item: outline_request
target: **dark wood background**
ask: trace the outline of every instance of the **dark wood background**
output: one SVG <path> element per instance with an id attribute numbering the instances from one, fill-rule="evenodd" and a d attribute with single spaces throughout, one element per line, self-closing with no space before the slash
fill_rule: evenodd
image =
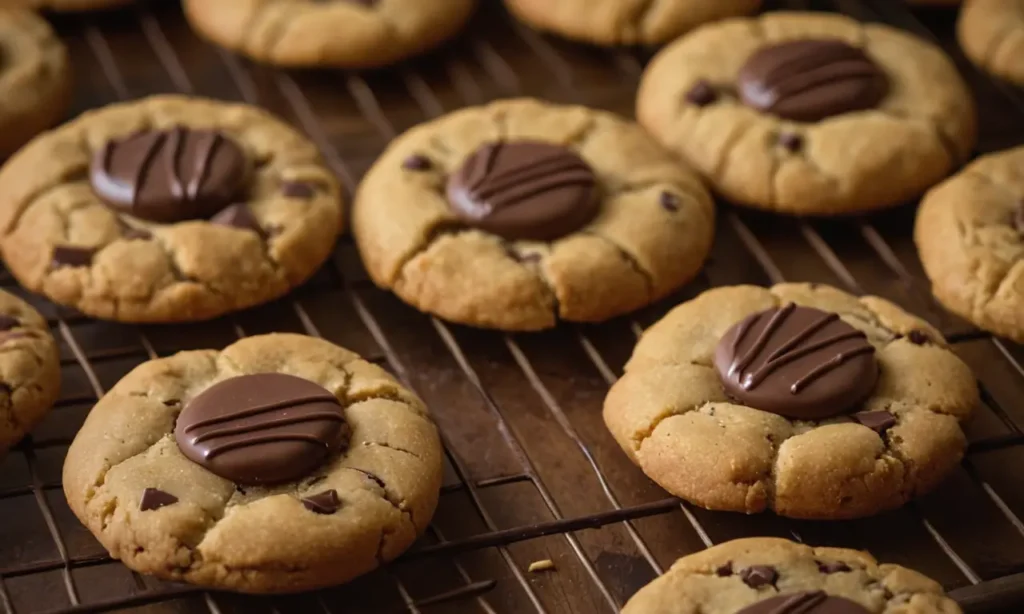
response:
<path id="1" fill-rule="evenodd" d="M 701 277 L 675 296 L 643 311 L 599 326 L 567 326 L 539 335 L 507 335 L 452 326 L 420 314 L 369 284 L 350 239 L 343 237 L 331 262 L 308 284 L 284 300 L 208 323 L 184 326 L 129 326 L 96 321 L 29 297 L 47 315 L 62 346 L 64 389 L 58 406 L 31 438 L 0 462 L 0 608 L 9 613 L 123 611 L 143 612 L 534 613 L 611 613 L 679 556 L 739 536 L 777 535 L 817 544 L 869 549 L 880 559 L 914 567 L 946 584 L 971 612 L 1024 612 L 1024 436 L 1024 348 L 987 335 L 946 314 L 930 297 L 910 237 L 914 205 L 869 218 L 814 223 L 748 213 L 723 205 L 712 258 Z M 238 337 L 277 330 L 321 335 L 384 365 L 412 386 L 431 406 L 449 451 L 446 484 L 432 529 L 404 559 L 346 586 L 299 597 L 253 598 L 207 593 L 138 576 L 112 560 L 71 515 L 60 489 L 61 464 L 68 444 L 94 401 L 128 370 L 151 357 L 186 349 L 224 346 Z M 958 354 L 975 369 L 984 390 L 984 405 L 968 429 L 971 447 L 966 461 L 936 492 L 902 509 L 870 519 L 838 523 L 789 521 L 769 514 L 754 516 L 705 512 L 670 497 L 630 464 L 601 424 L 600 405 L 641 331 L 675 304 L 715 285 L 777 282 L 783 280 L 815 281 L 889 298 L 928 319 L 949 335 Z M 592 49 L 545 37 L 511 23 L 495 0 L 486 1 L 466 34 L 446 49 L 386 71 L 361 75 L 336 72 L 284 72 L 251 64 L 195 38 L 174 2 L 157 2 L 124 11 L 53 19 L 70 49 L 78 82 L 73 112 L 154 93 L 180 92 L 265 105 L 312 136 L 350 192 L 389 139 L 411 126 L 460 107 L 502 97 L 524 95 L 597 106 L 631 115 L 635 88 L 649 51 Z M 864 20 L 884 21 L 946 43 L 978 95 L 982 111 L 979 154 L 1024 143 L 1024 92 L 993 82 L 970 68 L 952 43 L 952 12 L 935 10 L 912 14 L 897 0 L 774 1 L 769 7 L 840 11 Z M 531 561 L 554 560 L 558 571 L 530 574 Z M 20 293 L 9 274 L 1 274 L 0 285 Z"/>

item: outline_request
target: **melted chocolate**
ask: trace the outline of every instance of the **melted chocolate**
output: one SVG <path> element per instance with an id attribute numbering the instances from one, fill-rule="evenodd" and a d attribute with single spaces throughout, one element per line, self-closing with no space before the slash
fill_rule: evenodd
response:
<path id="1" fill-rule="evenodd" d="M 180 500 L 175 496 L 169 493 L 153 488 L 145 488 L 140 504 L 140 511 L 150 511 L 159 509 L 176 503 Z"/>
<path id="2" fill-rule="evenodd" d="M 70 246 L 56 246 L 53 251 L 52 256 L 52 264 L 53 268 L 90 266 L 96 250 L 93 248 Z"/>
<path id="3" fill-rule="evenodd" d="M 300 181 L 290 181 L 282 184 L 281 189 L 281 193 L 285 196 L 291 198 L 308 199 L 314 196 L 316 192 L 316 186 L 312 183 Z"/>
<path id="4" fill-rule="evenodd" d="M 7 331 L 20 325 L 19 320 L 11 316 L 0 314 L 0 331 Z"/>
<path id="5" fill-rule="evenodd" d="M 452 212 L 468 224 L 507 239 L 553 240 L 579 229 L 595 216 L 599 208 L 594 172 L 584 160 L 565 147 L 540 141 L 489 142 L 467 158 L 461 167 L 447 181 L 447 195 Z"/>
<path id="6" fill-rule="evenodd" d="M 222 210 L 211 218 L 210 222 L 217 225 L 230 226 L 236 228 L 247 230 L 251 230 L 263 236 L 264 232 L 258 221 L 245 204 L 234 204 Z"/>
<path id="7" fill-rule="evenodd" d="M 864 334 L 841 320 L 836 314 L 790 304 L 780 308 L 772 309 L 749 316 L 727 331 L 716 348 L 714 362 L 727 394 L 739 403 L 795 419 L 818 420 L 842 413 L 854 407 L 871 394 L 878 377 L 878 368 L 872 347 Z"/>
<path id="8" fill-rule="evenodd" d="M 740 610 L 735 614 L 871 614 L 869 610 L 857 603 L 841 597 L 831 596 L 822 591 L 807 591 L 799 593 L 775 596 L 758 602 Z"/>
<path id="9" fill-rule="evenodd" d="M 317 514 L 326 515 L 335 513 L 342 506 L 336 490 L 331 489 L 318 494 L 300 499 L 306 509 Z"/>
<path id="10" fill-rule="evenodd" d="M 405 170 L 422 171 L 429 170 L 432 166 L 431 160 L 422 155 L 414 154 L 408 157 L 404 160 L 402 165 Z"/>
<path id="11" fill-rule="evenodd" d="M 668 211 L 675 212 L 679 210 L 679 199 L 676 195 L 666 191 L 665 191 L 660 194 L 659 201 L 661 206 Z"/>
<path id="12" fill-rule="evenodd" d="M 838 40 L 797 40 L 764 47 L 753 54 L 739 72 L 738 87 L 742 101 L 748 106 L 786 119 L 811 122 L 844 113 L 873 108 L 888 92 L 888 80 L 880 68 L 861 50 Z"/>
<path id="13" fill-rule="evenodd" d="M 880 434 L 889 428 L 895 425 L 897 421 L 894 415 L 886 411 L 870 411 L 854 413 L 850 416 L 854 421 L 875 431 Z"/>
<path id="14" fill-rule="evenodd" d="M 185 456 L 217 475 L 243 485 L 273 484 L 293 481 L 307 475 L 342 448 L 347 436 L 343 408 L 333 394 L 313 382 L 287 374 L 266 373 L 236 377 L 216 383 L 188 403 L 178 418 L 175 430 L 176 441 Z"/>
<path id="15" fill-rule="evenodd" d="M 778 580 L 778 573 L 772 566 L 756 565 L 741 570 L 740 576 L 744 583 L 753 588 L 759 588 L 763 586 L 772 585 Z"/>
<path id="16" fill-rule="evenodd" d="M 691 103 L 699 107 L 702 107 L 712 103 L 717 100 L 718 94 L 710 83 L 705 80 L 699 80 L 694 85 L 686 94 L 686 100 Z"/>

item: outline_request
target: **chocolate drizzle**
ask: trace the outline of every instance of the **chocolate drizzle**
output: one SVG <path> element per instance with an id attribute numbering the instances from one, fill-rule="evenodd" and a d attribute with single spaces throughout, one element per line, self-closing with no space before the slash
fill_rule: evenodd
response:
<path id="1" fill-rule="evenodd" d="M 864 334 L 842 321 L 837 314 L 789 304 L 781 308 L 755 314 L 741 321 L 724 335 L 716 351 L 715 364 L 730 397 L 752 407 L 799 419 L 819 419 L 840 413 L 862 400 L 872 389 L 877 378 L 874 350 Z"/>

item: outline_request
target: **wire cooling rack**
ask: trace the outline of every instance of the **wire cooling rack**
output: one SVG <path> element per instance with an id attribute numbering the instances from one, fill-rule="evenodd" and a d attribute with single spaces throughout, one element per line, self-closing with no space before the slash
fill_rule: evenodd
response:
<path id="1" fill-rule="evenodd" d="M 880 559 L 912 566 L 942 582 L 970 613 L 1024 611 L 1024 409 L 1024 348 L 988 335 L 944 312 L 931 298 L 909 237 L 914 208 L 836 223 L 772 218 L 723 206 L 712 259 L 700 277 L 677 295 L 634 315 L 597 326 L 565 326 L 543 334 L 511 335 L 456 327 L 417 313 L 369 284 L 350 238 L 342 239 L 331 261 L 308 284 L 283 300 L 212 322 L 181 326 L 130 326 L 96 321 L 29 296 L 48 318 L 61 344 L 64 386 L 59 405 L 28 440 L 0 461 L 0 608 L 11 614 L 48 612 L 247 613 L 509 612 L 616 613 L 630 595 L 666 569 L 676 557 L 740 536 L 777 535 L 810 543 L 869 549 Z M 346 586 L 299 596 L 257 598 L 211 593 L 134 574 L 109 557 L 69 511 L 61 490 L 60 471 L 67 447 L 92 404 L 128 370 L 146 360 L 185 349 L 225 346 L 243 335 L 289 330 L 325 337 L 385 366 L 427 400 L 444 435 L 447 465 L 440 508 L 426 536 L 402 559 Z M 601 424 L 600 406 L 641 331 L 675 304 L 712 286 L 739 283 L 769 284 L 785 280 L 813 281 L 888 297 L 939 326 L 981 379 L 984 405 L 968 428 L 970 449 L 961 467 L 935 492 L 899 510 L 864 520 L 830 523 L 706 512 L 668 496 L 631 465 Z M 283 71 L 257 66 L 198 40 L 188 29 L 175 2 L 145 4 L 127 11 L 55 19 L 70 48 L 78 82 L 75 111 L 159 92 L 180 92 L 264 105 L 314 138 L 349 192 L 387 142 L 408 127 L 457 108 L 502 97 L 524 95 L 589 104 L 630 115 L 638 79 L 649 52 L 592 49 L 542 36 L 513 23 L 494 0 L 488 0 L 465 35 L 447 49 L 388 71 L 365 74 Z M 952 14 L 939 10 L 913 16 L 898 0 L 772 2 L 770 7 L 837 11 L 865 20 L 886 22 L 944 43 L 964 70 L 982 107 L 981 153 L 1024 143 L 1024 92 L 993 82 L 970 68 L 952 43 Z M 537 575 L 526 570 L 537 560 L 552 560 L 557 570 Z M 24 295 L 5 272 L 0 285 Z"/>

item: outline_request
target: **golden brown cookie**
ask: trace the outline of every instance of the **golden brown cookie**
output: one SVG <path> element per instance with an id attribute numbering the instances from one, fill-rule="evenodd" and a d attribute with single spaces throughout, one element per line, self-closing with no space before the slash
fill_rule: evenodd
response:
<path id="1" fill-rule="evenodd" d="M 577 106 L 561 106 L 523 98 L 465 109 L 419 126 L 396 138 L 367 174 L 357 192 L 353 213 L 353 230 L 370 278 L 422 311 L 465 324 L 507 330 L 535 330 L 553 327 L 559 321 L 600 321 L 639 308 L 683 285 L 697 273 L 708 253 L 713 235 L 714 211 L 710 197 L 694 174 L 678 164 L 636 125 L 611 114 Z"/>
<path id="2" fill-rule="evenodd" d="M 60 366 L 58 350 L 45 319 L 24 301 L 6 292 L 0 291 L 0 457 L 10 447 L 23 438 L 44 416 L 58 397 L 60 386 Z"/>
<path id="3" fill-rule="evenodd" d="M 1024 147 L 981 157 L 956 175 L 933 189 L 924 197 L 918 212 L 915 229 L 915 239 L 923 266 L 932 284 L 932 292 L 946 308 L 984 329 L 1024 343 L 1024 203 Z"/>
<path id="4" fill-rule="evenodd" d="M 288 333 L 247 338 L 224 349 L 185 352 L 143 364 L 128 374 L 97 403 L 68 451 L 64 467 L 64 490 L 72 510 L 114 556 L 136 571 L 211 587 L 253 593 L 294 592 L 344 583 L 397 557 L 427 528 L 437 503 L 442 474 L 442 451 L 437 431 L 422 402 L 379 367 L 323 340 Z"/>
<path id="5" fill-rule="evenodd" d="M 1017 0 L 970 0 L 964 3 L 957 25 L 957 34 L 958 40 L 965 53 L 975 64 L 994 75 L 1018 84 L 1024 84 L 1024 63 L 1020 62 L 1024 54 L 1024 11 Z"/>
<path id="6" fill-rule="evenodd" d="M 99 318 L 138 322 L 190 321 L 211 318 L 279 297 L 312 275 L 330 253 L 342 221 L 340 188 L 310 141 L 268 113 L 252 107 L 177 96 L 158 96 L 93 111 L 32 141 L 0 169 L 0 249 L 9 268 L 22 285 L 53 300 Z"/>
<path id="7" fill-rule="evenodd" d="M 915 571 L 894 564 L 880 564 L 867 552 L 839 548 L 813 547 L 778 538 L 748 538 L 727 542 L 679 559 L 668 572 L 639 591 L 624 607 L 621 614 L 882 614 L 962 614 L 958 604 L 946 596 L 938 583 Z"/>
<path id="8" fill-rule="evenodd" d="M 652 2 L 648 0 L 559 0 L 554 2 L 547 0 L 503 0 L 511 13 L 532 27 L 581 41 L 604 45 L 649 45 L 667 42 L 700 25 L 728 17 L 752 13 L 760 7 L 762 0 L 678 0 L 671 2 Z"/>
<path id="9" fill-rule="evenodd" d="M 946 345 L 940 334 L 925 322 L 874 296 L 858 298 L 829 287 L 811 284 L 781 284 L 768 288 L 741 286 L 717 288 L 679 306 L 643 334 L 621 378 L 610 391 L 604 406 L 604 421 L 627 455 L 666 490 L 705 508 L 753 513 L 771 509 L 781 516 L 821 519 L 858 518 L 894 508 L 935 486 L 963 455 L 966 440 L 959 424 L 970 416 L 979 400 L 973 373 Z"/>
<path id="10" fill-rule="evenodd" d="M 70 98 L 71 80 L 66 49 L 46 21 L 28 10 L 0 8 L 0 48 L 4 49 L 0 63 L 0 91 L 4 92 L 3 103 L 0 107 L 0 157 L 9 156 L 33 137 L 60 120 L 68 105 Z"/>
<path id="11" fill-rule="evenodd" d="M 730 19 L 702 27 L 676 41 L 655 57 L 644 74 L 636 103 L 638 120 L 654 137 L 698 169 L 723 196 L 744 206 L 798 215 L 839 215 L 868 211 L 899 204 L 920 194 L 968 158 L 975 140 L 975 115 L 971 95 L 955 68 L 939 48 L 895 28 L 822 13 L 771 12 L 759 17 Z"/>
<path id="12" fill-rule="evenodd" d="M 259 61 L 281 66 L 308 67 L 367 68 L 385 66 L 435 47 L 456 34 L 470 17 L 476 5 L 476 0 L 218 0 L 185 0 L 183 4 L 187 18 L 197 31 L 215 43 Z"/>

